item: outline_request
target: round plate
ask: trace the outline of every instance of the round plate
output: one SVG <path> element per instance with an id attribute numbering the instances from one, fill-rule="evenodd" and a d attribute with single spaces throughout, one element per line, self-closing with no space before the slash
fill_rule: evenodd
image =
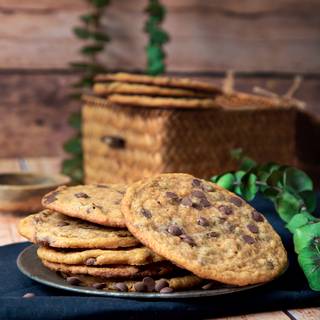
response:
<path id="1" fill-rule="evenodd" d="M 60 289 L 71 291 L 83 294 L 83 293 L 87 294 L 123 298 L 155 299 L 189 298 L 202 297 L 215 296 L 233 293 L 251 289 L 262 285 L 265 283 L 241 287 L 229 286 L 222 286 L 219 288 L 215 288 L 211 290 L 192 290 L 169 293 L 151 293 L 129 292 L 104 291 L 89 287 L 74 286 L 70 285 L 61 277 L 55 272 L 45 267 L 41 262 L 36 253 L 37 249 L 37 245 L 31 245 L 23 250 L 19 255 L 17 259 L 17 266 L 22 273 L 33 280 L 46 285 Z"/>

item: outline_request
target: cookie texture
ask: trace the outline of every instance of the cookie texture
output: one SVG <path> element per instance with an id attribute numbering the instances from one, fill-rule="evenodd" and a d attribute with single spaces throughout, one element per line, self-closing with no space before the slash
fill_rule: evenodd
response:
<path id="1" fill-rule="evenodd" d="M 188 78 L 178 78 L 163 76 L 153 76 L 143 75 L 124 73 L 117 73 L 113 74 L 105 74 L 99 75 L 94 79 L 98 82 L 106 81 L 108 82 L 112 81 L 129 83 L 150 85 L 154 85 L 163 87 L 176 88 L 182 88 L 212 93 L 221 93 L 221 89 L 208 83 Z"/>
<path id="2" fill-rule="evenodd" d="M 121 105 L 138 106 L 145 107 L 168 108 L 174 107 L 179 108 L 204 108 L 219 107 L 215 100 L 207 98 L 202 99 L 196 98 L 182 98 L 160 97 L 154 97 L 134 95 L 114 94 L 108 95 L 108 102 L 115 104 Z"/>
<path id="3" fill-rule="evenodd" d="M 128 188 L 122 203 L 122 208 L 128 228 L 141 242 L 160 255 L 200 277 L 215 280 L 223 283 L 241 286 L 269 281 L 281 273 L 287 267 L 287 255 L 279 236 L 263 216 L 243 200 L 232 193 L 212 183 L 195 178 L 187 174 L 163 174 L 134 184 Z"/>
<path id="4" fill-rule="evenodd" d="M 42 245 L 60 248 L 79 248 L 86 249 L 95 248 L 106 249 L 124 247 L 130 247 L 139 245 L 139 241 L 131 235 L 129 231 L 125 230 L 104 227 L 96 225 L 60 214 L 60 213 L 48 210 L 41 211 L 42 212 L 28 216 L 20 221 L 18 227 L 20 234 L 28 239 L 32 242 Z"/>
<path id="5" fill-rule="evenodd" d="M 179 291 L 184 290 L 191 289 L 198 286 L 202 284 L 204 280 L 192 274 L 176 276 L 169 277 L 167 276 L 160 279 L 156 276 L 155 279 L 146 278 L 139 280 L 132 280 L 110 279 L 85 275 L 76 275 L 76 280 L 71 278 L 77 285 L 89 287 L 106 291 L 136 292 L 159 292 L 164 288 L 170 288 L 175 291 Z M 61 276 L 66 279 L 70 279 L 70 274 L 61 273 Z M 140 283 L 145 284 L 139 286 Z"/>
<path id="6" fill-rule="evenodd" d="M 38 247 L 37 253 L 40 259 L 50 261 L 48 262 L 61 263 L 71 265 L 80 265 L 97 266 L 121 264 L 126 265 L 143 265 L 163 261 L 164 259 L 146 247 L 111 250 L 102 249 L 78 250 L 62 250 L 46 247 Z"/>
<path id="7" fill-rule="evenodd" d="M 59 263 L 50 262 L 46 260 L 41 260 L 44 265 L 48 268 L 52 270 L 70 274 L 79 274 L 95 276 L 107 278 L 124 278 L 128 279 L 133 278 L 139 278 L 149 276 L 160 276 L 171 273 L 177 268 L 168 262 L 162 262 L 141 266 L 116 265 L 112 266 L 98 267 L 90 266 L 70 265 Z"/>
<path id="8" fill-rule="evenodd" d="M 53 210 L 63 213 L 63 214 L 102 225 L 113 227 L 125 228 L 125 224 L 123 216 L 120 209 L 120 204 L 126 189 L 126 185 L 113 185 L 99 184 L 97 185 L 82 185 L 66 187 L 68 186 L 60 187 L 44 196 L 42 203 L 44 207 Z"/>
<path id="9" fill-rule="evenodd" d="M 95 83 L 93 87 L 93 92 L 98 95 L 123 94 L 135 95 L 156 96 L 179 97 L 209 97 L 211 94 L 189 89 L 169 88 L 159 86 L 139 84 L 128 83 L 120 82 L 112 82 L 110 83 Z"/>

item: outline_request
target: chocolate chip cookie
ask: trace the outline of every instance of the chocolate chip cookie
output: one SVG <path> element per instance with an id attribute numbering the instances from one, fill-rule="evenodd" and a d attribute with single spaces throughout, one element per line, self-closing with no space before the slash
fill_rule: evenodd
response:
<path id="1" fill-rule="evenodd" d="M 99 184 L 97 185 L 82 185 L 66 187 L 66 186 L 61 187 L 56 190 L 51 192 L 44 197 L 42 203 L 44 207 L 53 210 L 60 212 L 66 215 L 81 219 L 102 225 L 113 227 L 125 228 L 125 224 L 123 216 L 120 209 L 120 204 L 126 189 L 126 185 L 115 185 Z"/>
<path id="2" fill-rule="evenodd" d="M 41 260 L 44 265 L 48 268 L 52 270 L 70 274 L 79 274 L 95 276 L 107 278 L 122 278 L 131 279 L 144 277 L 149 276 L 161 276 L 172 272 L 177 269 L 177 268 L 167 261 L 163 262 L 154 263 L 146 265 L 140 266 L 119 265 L 109 266 L 98 266 L 100 267 L 90 266 L 70 265 L 59 263 L 50 262 L 46 260 Z"/>
<path id="3" fill-rule="evenodd" d="M 121 264 L 126 265 L 143 265 L 163 261 L 164 259 L 147 248 L 146 247 L 132 248 L 113 250 L 100 249 L 80 250 L 64 250 L 45 247 L 40 247 L 37 251 L 39 258 L 50 262 L 67 264 L 68 265 L 78 265 L 97 266 Z"/>
<path id="4" fill-rule="evenodd" d="M 98 83 L 94 84 L 93 89 L 94 93 L 101 96 L 106 95 L 115 94 L 119 94 L 140 95 L 151 96 L 184 97 L 184 98 L 189 97 L 208 97 L 210 93 L 202 93 L 198 91 L 187 89 L 169 88 L 151 85 L 137 84 L 118 82 L 112 82 L 110 83 Z"/>
<path id="5" fill-rule="evenodd" d="M 68 283 L 74 285 L 90 287 L 101 290 L 108 291 L 131 292 L 152 292 L 169 293 L 175 291 L 190 289 L 200 285 L 204 280 L 197 277 L 197 276 L 190 274 L 178 276 L 167 276 L 164 278 L 159 279 L 158 277 L 153 278 L 149 277 L 146 277 L 140 280 L 126 280 L 108 279 L 104 278 L 85 275 L 78 275 L 74 276 L 69 274 L 62 273 L 61 276 L 66 279 Z"/>
<path id="6" fill-rule="evenodd" d="M 128 229 L 144 244 L 160 255 L 202 278 L 215 280 L 224 283 L 242 286 L 269 281 L 279 275 L 285 268 L 287 264 L 287 255 L 279 236 L 265 218 L 242 199 L 230 192 L 212 183 L 195 178 L 187 174 L 163 174 L 134 184 L 128 188 L 122 202 L 122 207 Z"/>
<path id="7" fill-rule="evenodd" d="M 48 210 L 45 210 L 39 213 L 31 215 L 21 220 L 19 223 L 18 229 L 21 235 L 33 242 L 41 245 L 59 248 L 79 248 L 86 249 L 95 248 L 106 249 L 124 247 L 131 247 L 139 245 L 139 241 L 131 235 L 129 231 L 125 230 L 104 227 L 96 225 L 60 214 L 60 213 Z"/>
<path id="8" fill-rule="evenodd" d="M 95 79 L 95 81 L 100 82 L 110 82 L 114 81 L 119 82 L 139 84 L 152 85 L 164 87 L 174 88 L 178 88 L 196 90 L 201 92 L 214 93 L 212 94 L 221 93 L 221 89 L 208 83 L 188 78 L 178 78 L 163 76 L 152 76 L 135 74 L 123 73 L 116 73 L 114 74 L 106 74 L 98 75 Z"/>

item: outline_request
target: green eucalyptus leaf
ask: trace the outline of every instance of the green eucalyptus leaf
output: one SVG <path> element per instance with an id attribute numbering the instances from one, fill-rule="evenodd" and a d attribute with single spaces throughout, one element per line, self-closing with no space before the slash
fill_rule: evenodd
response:
<path id="1" fill-rule="evenodd" d="M 81 112 L 76 112 L 71 114 L 68 120 L 69 125 L 74 128 L 79 130 L 81 129 L 82 117 Z"/>
<path id="2" fill-rule="evenodd" d="M 220 176 L 218 175 L 214 175 L 216 176 L 212 176 L 210 179 L 211 182 L 216 183 L 218 180 Z"/>
<path id="3" fill-rule="evenodd" d="M 280 165 L 273 163 L 266 163 L 268 164 L 260 165 L 259 165 L 257 169 L 257 174 L 256 172 L 259 181 L 264 182 L 266 182 L 270 176 L 273 172 L 279 169 Z"/>
<path id="4" fill-rule="evenodd" d="M 69 153 L 76 154 L 82 154 L 82 150 L 81 137 L 76 137 L 69 139 L 64 145 L 64 150 Z"/>
<path id="5" fill-rule="evenodd" d="M 246 173 L 245 171 L 240 171 L 242 170 L 238 171 L 234 173 L 235 178 L 236 182 L 235 180 L 235 185 L 234 192 L 238 194 L 239 195 L 243 194 L 241 192 L 241 181 L 243 177 Z"/>
<path id="6" fill-rule="evenodd" d="M 249 201 L 253 200 L 258 190 L 256 183 L 257 178 L 255 174 L 251 173 L 246 173 L 242 178 L 240 188 L 241 195 L 245 200 Z"/>
<path id="7" fill-rule="evenodd" d="M 283 186 L 283 178 L 284 174 L 282 170 L 278 169 L 278 170 L 273 171 L 270 175 L 266 181 L 267 184 L 274 187 L 278 187 L 282 188 Z"/>
<path id="8" fill-rule="evenodd" d="M 239 166 L 240 170 L 247 171 L 251 170 L 253 168 L 257 165 L 255 161 L 248 157 L 243 157 L 241 161 L 240 168 Z"/>
<path id="9" fill-rule="evenodd" d="M 83 78 L 76 82 L 72 84 L 72 87 L 77 88 L 91 88 L 94 82 L 92 77 L 83 77 Z"/>
<path id="10" fill-rule="evenodd" d="M 305 212 L 294 215 L 286 226 L 292 234 L 293 233 L 297 230 L 297 229 L 306 225 L 310 223 L 320 222 L 320 220 L 310 214 L 310 213 L 306 212 Z"/>
<path id="11" fill-rule="evenodd" d="M 73 30 L 74 34 L 79 38 L 84 39 L 89 39 L 91 35 L 90 31 L 88 29 L 80 27 L 75 27 Z"/>
<path id="12" fill-rule="evenodd" d="M 150 43 L 155 44 L 162 45 L 167 42 L 169 41 L 169 37 L 167 33 L 159 28 L 155 30 L 154 30 L 150 35 L 149 39 Z"/>
<path id="13" fill-rule="evenodd" d="M 161 61 L 155 61 L 151 63 L 149 61 L 148 66 L 147 73 L 151 75 L 156 75 L 164 73 L 165 69 L 165 66 L 163 62 Z"/>
<path id="14" fill-rule="evenodd" d="M 297 192 L 308 191 L 314 190 L 313 189 L 313 183 L 309 176 L 307 174 L 300 170 L 296 168 L 290 167 L 285 170 L 286 180 L 286 186 L 291 188 Z"/>
<path id="15" fill-rule="evenodd" d="M 299 198 L 292 194 L 286 191 L 283 191 L 276 197 L 275 202 L 276 209 L 282 219 L 283 220 L 288 223 L 292 218 L 295 214 L 299 213 L 300 209 L 301 202 Z"/>
<path id="16" fill-rule="evenodd" d="M 316 193 L 312 191 L 303 191 L 299 193 L 299 195 L 303 201 L 303 206 L 302 210 L 311 212 L 315 211 L 317 204 L 317 202 Z"/>
<path id="17" fill-rule="evenodd" d="M 151 16 L 157 17 L 159 20 L 159 22 L 163 21 L 164 18 L 166 13 L 165 7 L 161 5 L 159 1 L 155 0 L 150 0 L 148 5 L 145 11 Z"/>
<path id="18" fill-rule="evenodd" d="M 99 52 L 103 51 L 104 47 L 103 45 L 99 44 L 95 45 L 87 45 L 81 48 L 81 53 L 85 55 L 94 55 Z"/>
<path id="19" fill-rule="evenodd" d="M 87 24 L 92 24 L 96 25 L 98 20 L 99 20 L 99 15 L 95 14 L 96 13 L 93 13 L 89 14 L 85 14 L 80 16 L 80 19 Z"/>
<path id="20" fill-rule="evenodd" d="M 147 49 L 146 47 L 148 60 L 156 61 L 161 60 L 165 57 L 165 55 L 161 47 L 154 45 L 148 44 Z"/>
<path id="21" fill-rule="evenodd" d="M 315 291 L 320 291 L 320 253 L 319 246 L 311 248 L 306 248 L 302 249 L 298 256 L 299 265 L 300 265 L 308 281 L 310 288 Z"/>
<path id="22" fill-rule="evenodd" d="M 313 247 L 316 245 L 320 246 L 320 222 L 316 222 L 318 223 L 314 223 L 308 224 L 296 229 L 294 233 L 294 238 L 293 236 L 295 250 L 298 254 L 303 248 Z"/>
<path id="23" fill-rule="evenodd" d="M 267 187 L 269 186 L 262 188 L 260 188 L 261 190 L 261 192 L 264 196 L 272 201 L 275 201 L 276 197 L 280 194 L 281 190 L 280 192 L 279 190 L 272 187 Z"/>
<path id="24" fill-rule="evenodd" d="M 93 32 L 91 36 L 91 38 L 92 38 L 97 41 L 109 42 L 110 41 L 110 37 L 106 34 L 102 32 Z"/>
<path id="25" fill-rule="evenodd" d="M 82 183 L 83 179 L 83 177 L 82 156 L 78 155 L 80 156 L 75 156 L 75 157 L 71 159 L 67 159 L 63 161 L 62 166 L 62 173 L 71 177 L 72 181 L 75 183 Z"/>
<path id="26" fill-rule="evenodd" d="M 234 175 L 232 173 L 228 173 L 221 175 L 215 183 L 222 187 L 229 190 L 232 190 L 234 185 L 235 179 Z"/>
<path id="27" fill-rule="evenodd" d="M 106 6 L 110 3 L 110 0 L 88 0 L 97 8 L 102 8 Z"/>

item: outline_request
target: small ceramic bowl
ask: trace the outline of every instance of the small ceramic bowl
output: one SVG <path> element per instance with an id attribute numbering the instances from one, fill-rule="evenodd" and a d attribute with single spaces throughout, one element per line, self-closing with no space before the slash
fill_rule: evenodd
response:
<path id="1" fill-rule="evenodd" d="M 35 212 L 42 209 L 41 200 L 44 195 L 50 191 L 62 185 L 68 184 L 70 181 L 69 177 L 59 174 L 53 175 L 49 175 L 34 173 L 22 173 L 4 173 L 0 174 L 0 212 Z"/>

